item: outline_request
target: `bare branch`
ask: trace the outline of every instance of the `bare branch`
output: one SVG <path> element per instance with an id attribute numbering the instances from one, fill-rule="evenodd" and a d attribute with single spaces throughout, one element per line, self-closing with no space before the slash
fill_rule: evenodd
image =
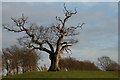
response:
<path id="1" fill-rule="evenodd" d="M 19 30 L 11 29 L 8 27 L 4 25 L 1 26 L 5 27 L 3 28 L 9 31 L 16 32 L 21 32 L 25 30 Z"/>
<path id="2" fill-rule="evenodd" d="M 56 16 L 56 20 L 60 21 L 62 23 L 63 25 L 63 23 L 61 18 Z"/>
<path id="3" fill-rule="evenodd" d="M 66 45 L 69 43 L 65 42 L 62 42 L 61 45 L 67 44 Z"/>
<path id="4" fill-rule="evenodd" d="M 82 23 L 79 27 L 79 24 L 77 27 L 73 27 L 73 26 L 66 29 L 69 30 L 80 28 L 82 29 L 82 26 L 86 23 Z"/>
<path id="5" fill-rule="evenodd" d="M 63 52 L 66 48 L 66 51 L 68 47 L 73 45 L 64 45 L 66 46 L 62 46 L 62 49 L 61 47 L 60 52 Z"/>
<path id="6" fill-rule="evenodd" d="M 52 45 L 49 41 L 46 41 L 50 48 L 53 53 L 54 53 L 54 49 Z"/>
<path id="7" fill-rule="evenodd" d="M 64 26 L 66 22 L 72 15 L 77 13 L 76 7 L 74 12 L 69 11 L 66 7 L 65 2 L 64 4 L 64 8 L 65 12 L 64 10 L 65 18 L 63 21 L 63 26 Z"/>

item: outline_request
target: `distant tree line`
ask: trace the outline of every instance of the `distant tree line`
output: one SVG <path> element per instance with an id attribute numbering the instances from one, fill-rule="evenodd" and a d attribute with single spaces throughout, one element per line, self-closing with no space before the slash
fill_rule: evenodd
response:
<path id="1" fill-rule="evenodd" d="M 77 60 L 74 58 L 70 57 L 66 58 L 62 58 L 60 61 L 60 68 L 63 70 L 71 71 L 74 70 L 79 70 L 83 71 L 81 70 L 98 71 L 102 70 L 105 71 L 118 71 L 120 66 L 120 65 L 117 64 L 119 63 L 117 63 L 109 58 L 110 57 L 105 56 L 101 56 L 103 57 L 98 58 L 97 62 L 95 63 L 92 62 L 87 60 L 88 61 L 81 61 Z"/>
<path id="2" fill-rule="evenodd" d="M 100 69 L 93 63 L 89 61 L 80 61 L 75 59 L 75 58 L 70 57 L 68 58 L 64 58 L 60 60 L 60 68 L 63 70 L 71 71 L 74 70 L 82 70 L 80 71 L 84 70 L 95 71 L 99 71 Z"/>
<path id="3" fill-rule="evenodd" d="M 23 74 L 21 73 L 36 71 L 47 71 L 48 69 L 45 64 L 43 67 L 38 67 L 38 62 L 41 58 L 40 54 L 38 54 L 35 50 L 27 49 L 23 47 L 21 47 L 14 45 L 9 48 L 5 48 L 1 51 L 3 51 L 2 58 L 2 67 L 3 71 L 6 70 L 7 74 L 5 75 Z M 63 71 L 72 71 L 76 70 L 83 71 L 83 70 L 90 71 L 98 71 L 102 70 L 107 71 L 118 71 L 120 66 L 120 65 L 106 56 L 103 56 L 98 58 L 97 64 L 94 63 L 90 61 L 81 61 L 77 60 L 74 58 L 70 57 L 64 58 L 60 58 L 60 63 L 59 61 L 60 69 Z"/>

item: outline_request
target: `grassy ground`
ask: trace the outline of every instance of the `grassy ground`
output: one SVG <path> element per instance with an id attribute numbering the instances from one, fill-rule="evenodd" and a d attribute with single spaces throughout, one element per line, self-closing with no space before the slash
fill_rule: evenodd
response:
<path id="1" fill-rule="evenodd" d="M 112 72 L 108 71 L 71 71 L 63 72 L 65 71 L 62 71 L 58 72 L 29 72 L 22 74 L 11 76 L 3 77 L 6 78 L 118 78 L 118 74 L 119 73 L 115 72 L 110 71 Z"/>

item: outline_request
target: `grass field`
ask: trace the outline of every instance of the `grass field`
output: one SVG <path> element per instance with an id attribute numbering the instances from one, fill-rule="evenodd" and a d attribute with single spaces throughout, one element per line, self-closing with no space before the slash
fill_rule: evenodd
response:
<path id="1" fill-rule="evenodd" d="M 110 71 L 112 72 L 108 71 L 69 71 L 63 72 L 65 71 L 62 71 L 58 72 L 29 72 L 22 74 L 11 76 L 3 77 L 6 78 L 118 78 L 118 74 L 119 73 L 115 72 Z"/>

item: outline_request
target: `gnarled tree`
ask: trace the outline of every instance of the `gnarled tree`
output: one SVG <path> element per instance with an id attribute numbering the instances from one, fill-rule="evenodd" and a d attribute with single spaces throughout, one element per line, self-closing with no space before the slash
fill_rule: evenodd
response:
<path id="1" fill-rule="evenodd" d="M 74 36 L 79 34 L 78 28 L 82 28 L 82 27 L 84 23 L 80 24 L 82 25 L 74 26 L 68 26 L 67 28 L 66 23 L 70 18 L 71 17 L 78 12 L 77 11 L 75 8 L 74 11 L 71 11 L 66 8 L 65 3 L 64 6 L 64 16 L 65 16 L 62 20 L 60 17 L 56 16 L 56 20 L 60 23 L 58 24 L 53 24 L 52 26 L 46 27 L 40 26 L 33 24 L 29 24 L 27 21 L 28 18 L 23 15 L 22 16 L 22 17 L 18 19 L 12 18 L 11 18 L 15 25 L 11 27 L 6 25 L 3 25 L 5 30 L 6 28 L 8 31 L 17 32 L 17 33 L 19 32 L 23 32 L 26 34 L 21 38 L 19 40 L 20 44 L 26 45 L 26 47 L 27 47 L 40 50 L 43 51 L 44 51 L 49 54 L 49 59 L 51 60 L 51 64 L 49 70 L 47 71 L 58 71 L 60 70 L 59 66 L 59 62 L 60 54 L 64 53 L 66 51 L 68 53 L 69 53 L 72 51 L 68 48 L 73 45 L 73 44 L 78 42 L 78 40 L 74 38 Z"/>

